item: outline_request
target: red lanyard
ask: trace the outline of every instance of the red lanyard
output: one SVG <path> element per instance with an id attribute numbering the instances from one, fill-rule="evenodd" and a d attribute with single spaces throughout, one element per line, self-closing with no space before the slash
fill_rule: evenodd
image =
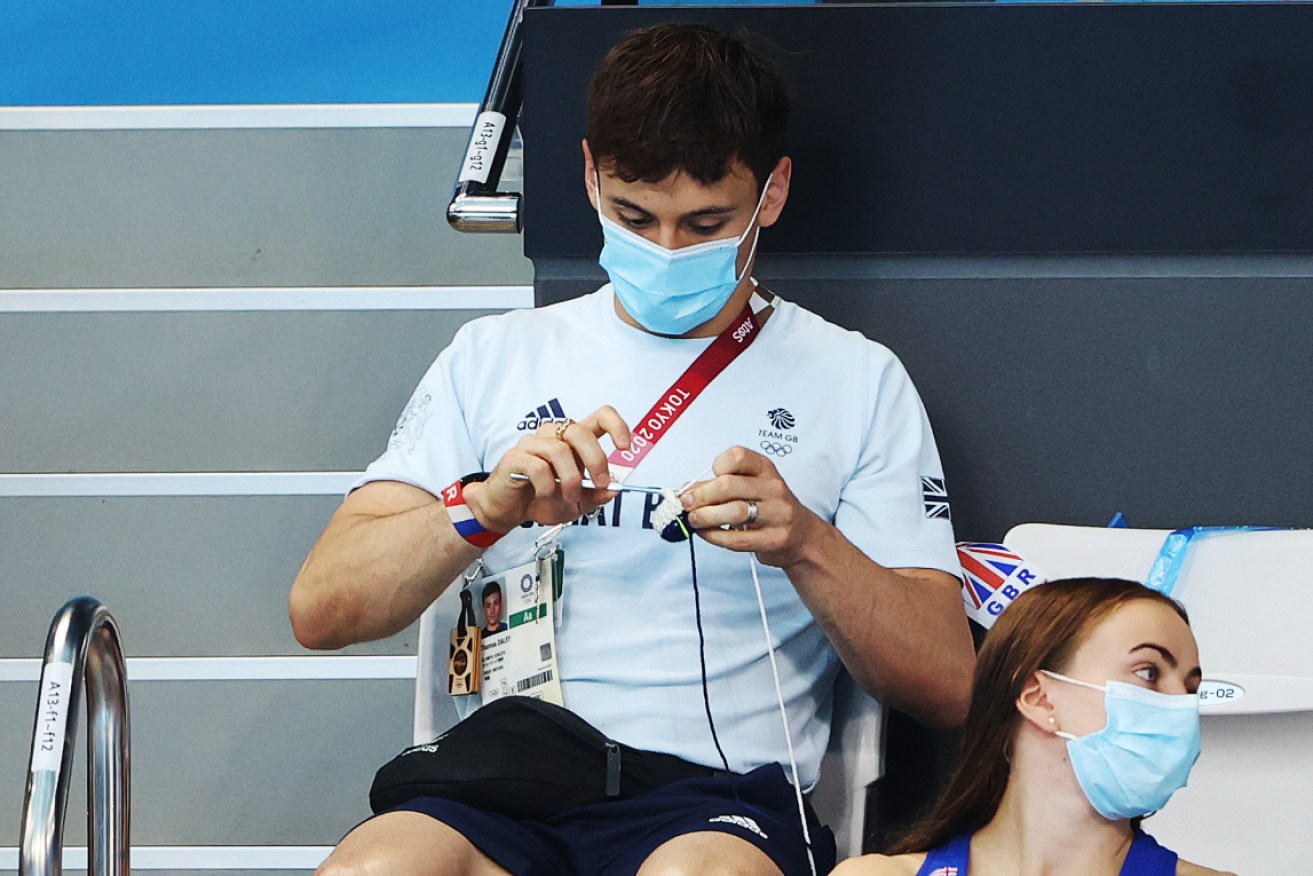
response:
<path id="1" fill-rule="evenodd" d="M 761 328 L 761 321 L 752 307 L 752 300 L 764 300 L 754 291 L 753 299 L 746 303 L 738 319 L 718 335 L 708 348 L 703 351 L 652 407 L 645 416 L 631 428 L 631 445 L 629 450 L 614 450 L 607 458 L 613 479 L 623 481 L 657 443 L 705 388 L 757 338 Z"/>

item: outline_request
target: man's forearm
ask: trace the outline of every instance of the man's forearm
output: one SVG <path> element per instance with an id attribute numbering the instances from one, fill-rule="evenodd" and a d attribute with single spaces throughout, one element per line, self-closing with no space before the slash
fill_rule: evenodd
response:
<path id="1" fill-rule="evenodd" d="M 929 724 L 953 727 L 965 717 L 975 652 L 956 583 L 949 574 L 932 570 L 892 570 L 876 564 L 844 537 L 835 527 L 816 517 L 799 559 L 784 569 L 852 675 L 869 693 Z"/>
<path id="2" fill-rule="evenodd" d="M 399 511 L 382 514 L 351 510 L 347 505 L 334 517 L 310 553 L 293 586 L 289 600 L 289 613 L 297 640 L 309 648 L 330 649 L 392 635 L 412 623 L 482 551 L 463 540 L 455 530 L 441 502 L 431 501 Z"/>

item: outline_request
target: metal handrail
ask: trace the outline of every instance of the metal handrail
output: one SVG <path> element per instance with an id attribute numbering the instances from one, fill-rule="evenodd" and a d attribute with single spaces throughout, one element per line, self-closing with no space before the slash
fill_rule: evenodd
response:
<path id="1" fill-rule="evenodd" d="M 80 699 L 84 683 L 88 698 L 88 872 L 97 876 L 125 876 L 129 873 L 130 747 L 126 672 L 118 626 L 106 606 L 91 596 L 71 598 L 54 617 L 48 635 L 40 683 L 24 807 L 19 869 L 20 876 L 61 876 L 63 833 L 71 768 L 75 750 L 75 736 L 69 728 L 77 722 Z"/>
<path id="2" fill-rule="evenodd" d="M 487 89 L 471 132 L 466 151 L 447 212 L 448 223 L 456 230 L 466 232 L 519 233 L 522 228 L 519 192 L 504 193 L 497 190 L 522 101 L 521 66 L 522 37 L 520 30 L 525 9 L 551 5 L 552 0 L 514 0 Z"/>

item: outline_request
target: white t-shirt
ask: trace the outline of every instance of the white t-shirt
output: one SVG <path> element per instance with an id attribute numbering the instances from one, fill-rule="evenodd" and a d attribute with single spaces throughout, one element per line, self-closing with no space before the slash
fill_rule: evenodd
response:
<path id="1" fill-rule="evenodd" d="M 761 334 L 684 412 L 628 478 L 628 483 L 676 488 L 704 471 L 721 452 L 736 444 L 768 455 L 798 498 L 884 567 L 932 567 L 959 574 L 938 455 L 923 407 L 903 367 L 889 349 L 779 299 Z M 609 285 L 594 293 L 556 305 L 476 319 L 462 327 L 426 374 L 401 416 L 386 451 L 357 483 L 395 479 L 434 493 L 467 473 L 491 470 L 506 451 L 545 420 L 583 417 L 610 403 L 632 428 L 711 340 L 657 337 L 627 325 L 616 315 Z M 559 537 L 566 556 L 564 620 L 556 641 L 566 705 L 612 738 L 639 748 L 664 751 L 704 765 L 720 766 L 704 710 L 689 544 L 665 542 L 651 526 L 652 497 L 626 492 L 581 524 L 566 528 Z M 694 539 L 711 710 L 730 768 L 745 771 L 770 762 L 787 763 L 787 751 L 747 556 Z M 802 781 L 814 784 L 828 739 L 832 683 L 839 659 L 783 571 L 759 566 Z M 539 526 L 517 528 L 484 553 L 484 564 L 494 572 L 528 561 Z"/>

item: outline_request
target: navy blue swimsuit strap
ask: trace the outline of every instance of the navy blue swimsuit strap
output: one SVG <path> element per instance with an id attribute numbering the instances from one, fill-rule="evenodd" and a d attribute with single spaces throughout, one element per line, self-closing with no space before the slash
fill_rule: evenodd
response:
<path id="1" fill-rule="evenodd" d="M 954 838 L 944 845 L 930 851 L 916 876 L 967 876 L 972 833 L 965 833 Z"/>
<path id="2" fill-rule="evenodd" d="M 1121 876 L 1175 876 L 1178 858 L 1177 854 L 1162 847 L 1150 836 L 1138 830 L 1120 872 Z M 930 851 L 916 876 L 968 876 L 971 834 L 967 833 L 954 838 L 944 845 Z"/>
<path id="3" fill-rule="evenodd" d="M 1121 871 L 1121 876 L 1175 876 L 1178 859 L 1177 854 L 1161 846 L 1150 836 L 1138 830 Z"/>

